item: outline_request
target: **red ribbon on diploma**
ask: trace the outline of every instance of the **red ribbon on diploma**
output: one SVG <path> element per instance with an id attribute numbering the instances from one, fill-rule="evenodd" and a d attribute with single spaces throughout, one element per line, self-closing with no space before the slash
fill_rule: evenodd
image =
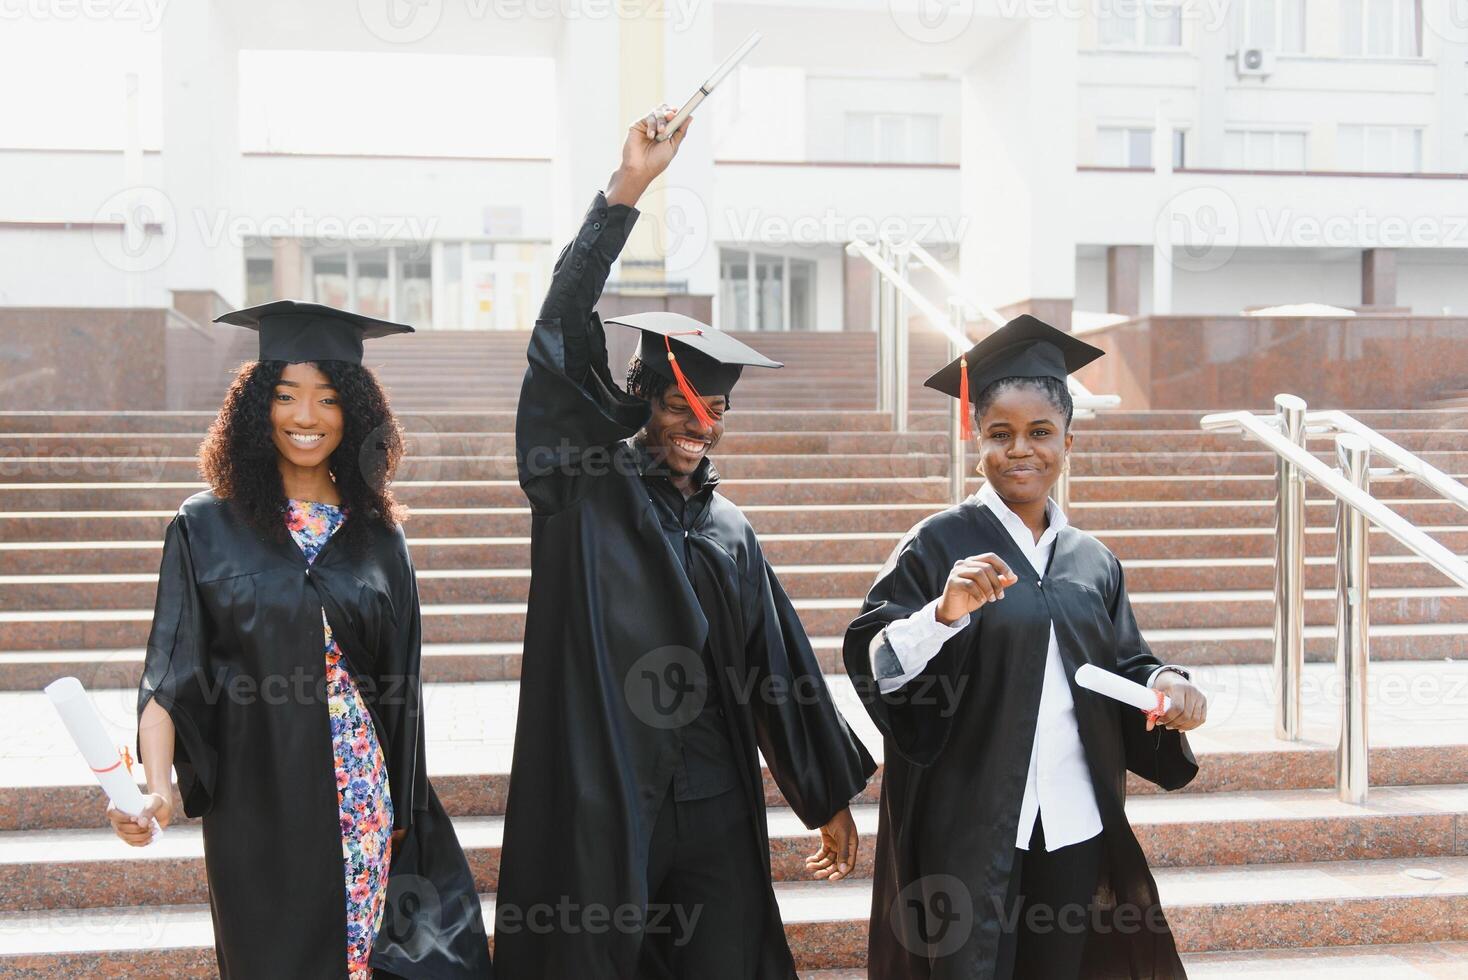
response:
<path id="1" fill-rule="evenodd" d="M 1163 691 L 1154 689 L 1156 697 L 1156 707 L 1146 714 L 1149 723 L 1148 728 L 1149 730 L 1156 725 L 1164 711 L 1164 704 L 1166 697 Z"/>

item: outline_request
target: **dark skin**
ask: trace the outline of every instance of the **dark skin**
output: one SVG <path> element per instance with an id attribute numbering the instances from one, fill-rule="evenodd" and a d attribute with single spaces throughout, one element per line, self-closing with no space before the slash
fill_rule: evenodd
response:
<path id="1" fill-rule="evenodd" d="M 1041 390 L 1030 387 L 1013 387 L 1001 391 L 978 420 L 980 472 L 1003 502 L 1021 520 L 1038 541 L 1048 527 L 1047 501 L 1065 466 L 1074 438 L 1065 421 L 1064 412 Z M 988 553 L 961 559 L 952 569 L 936 614 L 940 621 L 949 625 L 986 604 L 1003 600 L 1005 587 L 1016 584 L 1019 579 L 999 556 Z M 1156 722 L 1171 730 L 1186 731 L 1197 728 L 1206 721 L 1207 706 L 1204 694 L 1176 672 L 1164 671 L 1153 681 L 1153 688 L 1167 694 L 1173 704 Z M 1149 719 L 1148 731 L 1155 726 Z"/>
<path id="2" fill-rule="evenodd" d="M 312 362 L 287 364 L 273 392 L 270 416 L 271 435 L 286 497 L 340 506 L 341 498 L 329 469 L 329 457 L 341 443 L 344 421 L 340 400 L 328 377 Z M 147 846 L 154 838 L 151 825 L 155 819 L 160 829 L 171 824 L 171 774 L 176 734 L 171 715 L 154 699 L 144 709 L 140 724 L 141 750 L 150 763 L 145 765 L 148 789 L 143 812 L 132 817 L 109 805 L 106 815 L 120 839 L 135 847 Z M 407 830 L 393 831 L 394 844 L 400 843 Z"/>
<path id="3" fill-rule="evenodd" d="M 723 434 L 722 416 L 727 408 L 727 397 L 711 396 L 702 399 L 714 421 L 709 427 L 700 423 L 679 389 L 672 387 L 650 401 L 652 415 L 638 437 L 653 455 L 665 460 L 672 482 L 687 497 L 697 490 L 692 484 L 692 474 Z M 665 104 L 629 126 L 620 165 L 609 180 L 605 195 L 609 204 L 635 206 L 650 184 L 668 167 L 691 128 L 691 116 L 670 139 L 660 143 L 656 139 L 676 113 L 673 108 Z M 849 808 L 844 808 L 820 829 L 821 849 L 806 858 L 806 868 L 813 878 L 834 882 L 848 876 L 855 868 L 858 845 L 858 832 Z"/>
<path id="4" fill-rule="evenodd" d="M 650 402 L 652 414 L 637 439 L 656 457 L 664 462 L 669 472 L 671 482 L 687 497 L 696 491 L 691 478 L 703 459 L 718 443 L 724 432 L 723 418 L 729 400 L 724 396 L 711 396 L 701 399 L 712 421 L 712 425 L 704 425 L 694 413 L 682 392 L 675 387 L 670 387 Z"/>

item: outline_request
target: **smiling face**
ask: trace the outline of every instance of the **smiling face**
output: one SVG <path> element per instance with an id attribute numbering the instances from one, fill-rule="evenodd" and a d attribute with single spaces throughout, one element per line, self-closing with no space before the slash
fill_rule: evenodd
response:
<path id="1" fill-rule="evenodd" d="M 651 416 L 645 426 L 645 446 L 658 458 L 664 460 L 668 469 L 675 475 L 686 476 L 693 474 L 704 457 L 717 445 L 724 431 L 723 417 L 729 400 L 724 396 L 709 396 L 701 399 L 713 420 L 713 425 L 704 426 L 695 415 L 681 391 L 675 386 L 670 386 L 650 402 Z"/>
<path id="2" fill-rule="evenodd" d="M 280 456 L 292 465 L 305 469 L 323 465 L 342 441 L 343 416 L 339 398 L 328 377 L 312 363 L 295 363 L 287 365 L 273 391 L 271 413 L 272 440 Z"/>
<path id="3" fill-rule="evenodd" d="M 994 397 L 979 419 L 980 463 L 984 476 L 1002 500 L 1012 504 L 1028 504 L 1043 500 L 1058 480 L 1074 437 L 1066 428 L 1064 413 L 1043 390 L 1028 385 L 1007 386 Z"/>

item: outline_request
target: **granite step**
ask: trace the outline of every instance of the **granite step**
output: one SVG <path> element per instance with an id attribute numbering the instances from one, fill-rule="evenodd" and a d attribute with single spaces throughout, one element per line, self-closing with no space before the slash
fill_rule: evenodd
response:
<path id="1" fill-rule="evenodd" d="M 82 455 L 70 450 L 30 456 L 0 453 L 0 482 L 132 481 L 188 481 L 198 479 L 198 461 L 191 450 L 181 455 Z M 1276 471 L 1273 453 L 1241 451 L 1210 453 L 1182 452 L 1119 453 L 1089 452 L 1079 446 L 1071 458 L 1074 477 L 1156 477 L 1250 475 L 1267 478 Z M 515 475 L 514 459 L 509 453 L 456 455 L 447 453 L 416 451 L 405 458 L 397 474 L 400 480 L 461 480 L 512 479 Z M 1468 451 L 1432 451 L 1419 454 L 1430 464 L 1448 473 L 1468 472 Z M 820 456 L 812 453 L 731 453 L 727 444 L 720 444 L 716 459 L 722 469 L 738 455 Z M 936 456 L 946 461 L 946 435 L 941 435 L 943 449 L 929 449 L 906 453 L 919 458 Z M 1316 451 L 1315 456 L 1333 466 L 1334 451 Z"/>
<path id="2" fill-rule="evenodd" d="M 798 503 L 800 492 L 827 497 L 825 487 L 833 481 L 871 483 L 853 503 L 885 487 L 889 494 L 947 503 L 947 459 L 938 454 L 828 456 L 760 455 L 732 456 L 718 462 L 724 482 L 748 499 L 750 485 L 775 480 L 797 495 L 779 502 Z M 0 483 L 0 513 L 21 511 L 164 510 L 207 488 L 201 481 L 119 482 Z M 1070 491 L 1073 503 L 1129 503 L 1140 506 L 1152 501 L 1237 501 L 1259 503 L 1273 500 L 1273 477 L 1225 475 L 1141 477 L 1101 476 L 1073 478 Z M 397 500 L 411 507 L 520 506 L 525 501 L 514 474 L 512 461 L 505 458 L 507 477 L 501 480 L 396 480 L 393 487 Z M 1405 477 L 1374 481 L 1374 493 L 1396 499 L 1437 499 L 1433 490 Z M 1307 488 L 1309 499 L 1327 500 L 1328 492 L 1312 484 Z M 980 488 L 980 479 L 969 480 L 970 493 Z M 938 493 L 922 486 L 932 480 Z"/>
<path id="3" fill-rule="evenodd" d="M 1468 856 L 1208 868 L 1159 869 L 1156 875 L 1161 900 L 1180 951 L 1187 953 L 1389 943 L 1458 943 L 1467 938 L 1464 913 L 1468 908 Z M 13 911 L 0 916 L 0 967 L 22 976 L 92 975 L 165 968 L 171 976 L 208 976 L 213 968 L 211 923 L 207 905 Z M 868 882 L 849 879 L 837 883 L 781 882 L 775 888 L 789 942 L 800 970 L 852 970 L 864 965 L 870 891 Z M 485 921 L 493 921 L 494 896 L 483 895 Z"/>
<path id="4" fill-rule="evenodd" d="M 827 432 L 763 432 L 727 430 L 719 445 L 719 453 L 729 455 L 744 453 L 849 454 L 866 453 L 947 452 L 945 432 L 917 433 L 831 431 Z M 199 445 L 200 437 L 191 433 L 35 433 L 27 434 L 0 434 L 0 456 L 53 458 L 111 456 L 146 458 L 194 455 Z M 509 432 L 453 433 L 407 432 L 406 437 L 407 455 L 482 456 L 509 456 L 515 453 L 515 436 Z"/>
<path id="5" fill-rule="evenodd" d="M 763 432 L 737 425 L 732 417 L 720 445 L 720 452 L 831 453 L 947 451 L 945 424 L 928 429 L 910 428 L 907 433 L 850 431 L 841 426 L 828 432 L 808 431 Z M 0 456 L 111 455 L 150 456 L 191 455 L 201 439 L 197 432 L 108 433 L 90 432 L 0 433 Z M 1077 435 L 1077 451 L 1093 453 L 1171 453 L 1226 454 L 1238 451 L 1246 445 L 1238 435 L 1198 430 L 1115 430 L 1091 429 Z M 408 429 L 406 433 L 410 454 L 427 445 L 443 455 L 504 455 L 514 452 L 514 435 L 508 431 L 462 432 Z M 1413 453 L 1456 451 L 1468 443 L 1468 429 L 1397 429 L 1390 432 L 1392 440 Z M 1312 434 L 1307 443 L 1311 451 L 1322 452 L 1333 449 L 1334 435 Z"/>
<path id="6" fill-rule="evenodd" d="M 1429 787 L 1377 787 L 1364 808 L 1341 803 L 1330 790 L 1286 791 L 1267 793 L 1196 793 L 1137 797 L 1128 803 L 1128 816 L 1152 869 L 1454 856 L 1468 836 L 1468 785 Z M 197 822 L 175 825 L 147 848 L 132 848 L 118 840 L 109 828 L 0 833 L 0 913 L 44 909 L 112 907 L 131 904 L 142 893 L 155 905 L 207 903 L 202 836 Z M 502 816 L 455 816 L 453 825 L 480 892 L 496 891 L 503 841 Z M 768 810 L 770 866 L 776 882 L 808 881 L 803 861 L 819 842 L 788 807 Z M 877 805 L 865 803 L 851 809 L 861 838 L 854 878 L 870 878 L 878 821 Z"/>
<path id="7" fill-rule="evenodd" d="M 152 617 L 151 601 L 145 607 L 0 610 L 0 651 L 48 649 L 91 649 L 136 646 L 145 643 Z M 1273 592 L 1238 590 L 1130 594 L 1138 624 L 1146 632 L 1177 629 L 1206 629 L 1217 633 L 1224 629 L 1269 627 L 1274 620 Z M 526 607 L 523 601 L 429 602 L 422 606 L 424 643 L 512 642 L 523 637 Z M 1371 592 L 1370 622 L 1377 627 L 1468 621 L 1468 591 L 1454 587 L 1378 588 Z M 812 636 L 840 636 L 860 611 L 860 594 L 793 600 L 805 631 Z M 1327 626 L 1335 622 L 1335 591 L 1306 590 L 1304 607 L 1307 626 Z"/>
<path id="8" fill-rule="evenodd" d="M 1094 535 L 1126 564 L 1129 586 L 1139 591 L 1181 591 L 1197 587 L 1215 587 L 1234 580 L 1213 577 L 1210 568 L 1247 578 L 1249 588 L 1268 588 L 1273 578 L 1263 579 L 1261 569 L 1273 568 L 1274 532 L 1265 528 L 1102 531 Z M 162 534 L 153 537 L 128 539 L 0 542 L 0 575 L 156 573 L 161 553 Z M 904 531 L 761 533 L 761 544 L 767 558 L 774 564 L 860 563 L 881 565 L 899 542 Z M 462 536 L 423 537 L 411 519 L 404 527 L 417 570 L 529 567 L 529 536 Z M 1373 562 L 1373 583 L 1380 585 L 1444 584 L 1445 579 L 1422 578 L 1422 561 L 1384 532 L 1373 531 L 1370 542 Z M 1332 528 L 1318 528 L 1307 531 L 1307 587 L 1332 588 L 1335 542 Z M 1468 528 L 1422 527 L 1423 531 L 1459 554 L 1468 553 Z"/>
<path id="9" fill-rule="evenodd" d="M 185 411 L 0 411 L 0 432 L 194 432 L 202 435 L 217 414 L 213 409 Z M 875 411 L 794 413 L 740 405 L 738 418 L 758 420 L 762 431 L 774 431 L 777 425 L 827 429 L 889 429 L 891 415 Z M 1196 430 L 1206 412 L 1175 410 L 1151 411 L 1107 410 L 1090 419 L 1077 419 L 1074 424 L 1077 431 L 1133 429 L 1155 430 Z M 1450 410 L 1354 410 L 1350 413 L 1362 423 L 1382 431 L 1437 429 L 1468 429 L 1468 411 L 1458 408 Z M 400 417 L 422 418 L 440 431 L 510 431 L 513 427 L 514 409 L 441 412 L 425 411 L 404 407 L 397 412 Z M 909 413 L 910 425 L 915 428 L 934 428 L 946 424 L 947 413 L 917 410 Z"/>
<path id="10" fill-rule="evenodd" d="M 920 486 L 899 480 L 869 503 L 840 502 L 843 480 L 822 485 L 831 495 L 822 502 L 770 503 L 802 495 L 780 481 L 729 483 L 726 496 L 739 505 L 758 533 L 903 532 L 945 505 L 942 481 L 934 480 Z M 1119 503 L 1073 503 L 1068 513 L 1073 524 L 1097 535 L 1110 531 L 1265 530 L 1273 527 L 1273 505 L 1263 503 L 1193 502 L 1152 502 L 1144 506 Z M 123 540 L 160 537 L 177 507 L 159 510 L 75 511 L 21 511 L 0 513 L 0 542 L 41 541 Z M 410 516 L 410 530 L 416 537 L 527 536 L 531 519 L 528 506 L 468 507 L 419 507 Z M 1468 529 L 1468 512 L 1447 502 L 1386 499 L 1382 501 L 1419 527 Z M 1324 530 L 1333 527 L 1335 506 L 1324 501 L 1309 501 L 1306 508 L 1307 525 Z M 917 499 L 924 492 L 932 499 Z"/>
<path id="11" fill-rule="evenodd" d="M 1303 738 L 1287 743 L 1274 738 L 1270 669 L 1264 666 L 1200 665 L 1193 676 L 1209 698 L 1209 723 L 1189 736 L 1201 766 L 1198 778 L 1177 796 L 1216 792 L 1257 793 L 1286 790 L 1323 790 L 1334 786 L 1340 695 L 1334 665 L 1308 664 L 1302 682 Z M 1372 665 L 1368 688 L 1372 781 L 1379 786 L 1425 786 L 1468 783 L 1468 662 Z M 520 691 L 514 681 L 473 683 L 430 683 L 425 684 L 426 754 L 436 789 L 453 816 L 503 814 Z M 0 711 L 6 737 L 0 744 L 0 831 L 95 828 L 102 805 L 100 793 L 43 693 L 33 691 L 0 693 Z M 136 728 L 136 689 L 109 689 L 78 671 L 117 744 L 131 744 Z M 884 746 L 846 675 L 832 673 L 825 678 L 841 713 L 880 764 Z M 1128 792 L 1139 797 L 1155 793 L 1155 788 L 1132 777 Z M 772 781 L 766 779 L 766 799 L 772 806 L 784 805 Z M 863 800 L 875 803 L 880 779 L 869 785 Z"/>
<path id="12" fill-rule="evenodd" d="M 49 610 L 74 608 L 121 609 L 150 607 L 155 599 L 156 572 L 95 573 L 18 575 L 0 574 L 0 611 Z M 1273 589 L 1274 569 L 1272 559 L 1217 559 L 1209 562 L 1135 560 L 1126 565 L 1128 588 L 1139 595 L 1147 593 L 1263 591 Z M 487 568 L 428 568 L 417 566 L 421 602 L 428 604 L 483 602 L 525 602 L 529 596 L 530 568 L 521 565 Z M 853 561 L 833 547 L 829 560 L 816 564 L 774 564 L 774 569 L 791 598 L 849 598 L 865 596 L 883 566 L 877 561 Z M 1372 562 L 1372 590 L 1433 590 L 1447 581 L 1441 572 L 1421 559 L 1385 556 Z M 1335 586 L 1335 562 L 1330 559 L 1310 559 L 1306 566 L 1306 588 L 1316 591 L 1332 591 Z M 155 566 L 160 555 L 151 553 Z"/>
<path id="13" fill-rule="evenodd" d="M 81 677 L 89 686 L 136 687 L 141 676 L 142 648 L 118 647 L 101 649 L 0 650 L 0 691 L 36 691 L 57 677 L 69 674 Z M 1219 629 L 1202 628 L 1148 631 L 1149 646 L 1160 659 L 1190 667 L 1213 664 L 1236 667 L 1269 664 L 1272 660 L 1272 630 L 1267 627 Z M 517 641 L 424 644 L 423 677 L 429 682 L 464 683 L 520 679 L 522 645 Z M 1371 658 L 1377 662 L 1426 663 L 1468 659 L 1468 623 L 1426 623 L 1372 627 Z M 1316 626 L 1305 630 L 1305 658 L 1307 663 L 1335 663 L 1334 627 Z M 812 647 L 823 670 L 832 673 L 842 672 L 841 636 L 811 636 Z"/>
<path id="14" fill-rule="evenodd" d="M 106 412 L 64 411 L 60 412 L 0 412 L 0 433 L 183 433 L 202 438 L 216 416 L 216 411 L 168 411 Z M 874 411 L 800 412 L 747 409 L 741 406 L 737 415 L 744 427 L 760 431 L 799 431 L 804 430 L 891 431 L 891 415 Z M 512 408 L 498 411 L 447 411 L 397 410 L 395 414 L 406 429 L 433 432 L 513 432 L 515 412 Z M 1148 419 L 1129 420 L 1127 424 L 1149 423 L 1148 428 L 1160 427 Z M 1196 421 L 1176 426 L 1182 428 L 1196 428 Z M 1091 419 L 1076 425 L 1094 424 Z M 1444 426 L 1451 417 L 1444 416 Z M 1409 428 L 1424 427 L 1408 424 Z"/>

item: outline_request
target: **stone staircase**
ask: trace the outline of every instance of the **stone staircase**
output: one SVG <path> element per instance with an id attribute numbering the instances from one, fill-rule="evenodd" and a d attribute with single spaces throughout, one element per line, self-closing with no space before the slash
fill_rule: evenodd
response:
<path id="1" fill-rule="evenodd" d="M 1211 701 L 1210 723 L 1193 737 L 1203 772 L 1186 791 L 1164 795 L 1137 784 L 1127 809 L 1150 859 L 1191 976 L 1468 977 L 1468 596 L 1381 534 L 1373 534 L 1372 800 L 1363 808 L 1339 803 L 1332 788 L 1339 693 L 1334 687 L 1332 506 L 1316 494 L 1310 501 L 1304 741 L 1279 743 L 1272 736 L 1269 660 L 1272 614 L 1272 458 L 1236 437 L 1199 432 L 1196 413 L 1113 412 L 1078 423 L 1071 516 L 1123 558 L 1138 618 L 1159 657 L 1193 666 Z M 179 502 L 199 488 L 192 455 L 212 412 L 128 413 L 0 413 L 0 919 L 0 976 L 212 976 L 212 945 L 198 826 L 183 820 L 149 849 L 128 849 L 106 830 L 101 797 L 38 688 L 62 673 L 82 678 L 122 742 L 129 741 L 163 528 Z M 383 374 L 410 435 L 410 455 L 398 482 L 423 600 L 429 764 L 488 904 L 492 906 L 515 716 L 528 562 L 529 515 L 514 479 L 512 426 L 526 334 L 421 334 L 384 355 Z M 742 383 L 717 457 L 728 495 L 747 511 L 813 639 L 837 701 L 879 762 L 881 744 L 839 666 L 839 638 L 887 554 L 908 526 L 945 504 L 945 399 L 915 387 L 912 432 L 899 434 L 875 411 L 871 335 L 761 335 L 754 342 L 789 367 Z M 801 880 L 801 859 L 814 845 L 768 781 L 772 865 L 789 935 L 804 976 L 862 977 L 879 775 L 854 810 L 865 839 L 857 876 L 835 885 Z M 1468 410 L 1357 413 L 1449 473 L 1468 473 Z M 1459 553 L 1468 551 L 1468 516 L 1403 482 L 1379 483 L 1377 494 Z M 915 383 L 942 359 L 941 343 L 923 337 L 914 356 Z"/>

